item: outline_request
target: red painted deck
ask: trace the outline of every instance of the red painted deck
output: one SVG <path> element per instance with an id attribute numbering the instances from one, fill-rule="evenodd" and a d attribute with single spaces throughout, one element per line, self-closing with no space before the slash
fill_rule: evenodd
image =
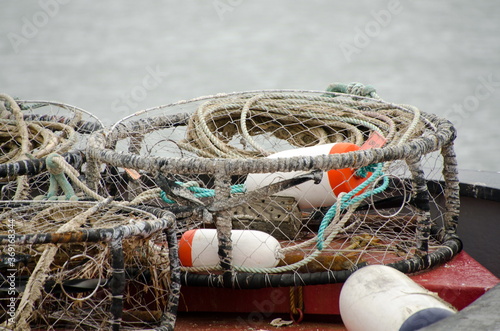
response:
<path id="1" fill-rule="evenodd" d="M 312 331 L 316 330 L 343 331 L 347 331 L 338 315 L 331 317 L 317 319 L 317 316 L 313 319 L 306 317 L 303 322 L 299 324 L 295 324 L 279 328 L 269 325 L 274 318 L 280 317 L 286 320 L 290 320 L 289 316 L 285 314 L 277 315 L 274 314 L 269 316 L 256 319 L 255 316 L 247 314 L 221 313 L 180 313 L 178 316 L 175 330 L 204 330 L 208 331 L 215 330 L 238 330 L 269 331 L 282 329 L 288 331 Z"/>
<path id="2" fill-rule="evenodd" d="M 180 312 L 176 329 L 183 330 L 195 329 L 200 330 L 267 330 L 276 329 L 268 324 L 275 317 L 289 318 L 290 307 L 289 296 L 289 288 L 270 288 L 255 290 L 242 290 L 190 287 L 183 287 L 179 307 Z M 434 292 L 460 310 L 470 304 L 495 285 L 500 282 L 497 278 L 465 252 L 461 252 L 451 261 L 440 267 L 412 276 L 415 281 L 429 290 Z M 305 286 L 303 289 L 305 319 L 302 325 L 287 326 L 287 330 L 344 330 L 339 315 L 338 300 L 342 284 Z"/>

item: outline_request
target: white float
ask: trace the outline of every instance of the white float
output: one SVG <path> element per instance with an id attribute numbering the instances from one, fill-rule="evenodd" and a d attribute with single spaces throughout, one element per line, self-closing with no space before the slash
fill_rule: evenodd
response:
<path id="1" fill-rule="evenodd" d="M 255 230 L 231 230 L 231 237 L 233 248 L 232 252 L 233 256 L 232 264 L 235 266 L 254 267 L 262 268 L 275 267 L 281 258 L 280 252 L 281 246 L 277 239 L 264 232 Z M 196 229 L 185 232 L 182 236 L 179 242 L 179 256 L 182 265 L 188 267 L 200 267 L 215 266 L 219 264 L 217 231 L 214 229 Z"/>
<path id="2" fill-rule="evenodd" d="M 343 285 L 340 295 L 340 313 L 345 326 L 350 331 L 410 331 L 417 330 L 454 314 L 456 310 L 436 294 L 425 289 L 416 283 L 407 276 L 393 268 L 382 265 L 374 265 L 361 268 L 352 274 Z"/>

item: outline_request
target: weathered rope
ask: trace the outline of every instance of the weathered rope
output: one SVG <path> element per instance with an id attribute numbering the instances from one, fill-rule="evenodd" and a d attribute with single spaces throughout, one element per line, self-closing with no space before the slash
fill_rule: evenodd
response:
<path id="1" fill-rule="evenodd" d="M 343 195 L 339 196 L 336 202 L 328 211 L 325 215 L 320 225 L 317 236 L 317 246 L 319 250 L 322 250 L 324 246 L 323 239 L 325 230 L 334 215 L 338 213 L 338 209 L 342 210 L 353 205 L 359 204 L 362 201 L 368 197 L 383 192 L 388 187 L 389 181 L 387 177 L 383 176 L 383 184 L 378 187 L 359 194 L 370 185 L 375 182 L 375 180 L 382 176 L 382 164 L 378 164 L 377 168 L 369 178 L 349 192 Z"/>
<path id="2" fill-rule="evenodd" d="M 50 183 L 46 198 L 50 200 L 57 198 L 57 193 L 59 186 L 64 192 L 67 200 L 79 200 L 75 193 L 71 185 L 67 180 L 63 172 L 63 168 L 54 161 L 54 157 L 61 157 L 57 154 L 50 154 L 46 159 L 46 165 L 48 170 L 50 174 Z"/>
<path id="3" fill-rule="evenodd" d="M 78 200 L 78 199 L 73 188 L 66 178 L 65 174 L 71 179 L 72 183 L 82 190 L 88 196 L 98 201 L 106 199 L 92 190 L 84 183 L 79 178 L 80 175 L 77 170 L 73 167 L 60 155 L 53 153 L 46 158 L 46 165 L 50 175 L 50 183 L 48 191 L 46 195 L 39 196 L 34 199 L 38 200 L 47 199 L 51 200 L 58 199 L 57 193 L 59 188 L 61 188 L 65 194 L 66 200 Z"/>
<path id="4" fill-rule="evenodd" d="M 25 200 L 30 198 L 30 193 L 36 192 L 40 184 L 36 179 L 28 184 L 28 177 L 21 174 L 25 170 L 31 170 L 40 169 L 39 162 L 48 155 L 52 153 L 63 154 L 71 150 L 79 141 L 78 134 L 87 134 L 101 128 L 102 124 L 93 115 L 79 108 L 55 102 L 44 102 L 15 100 L 6 94 L 0 94 L 0 172 L 4 173 L 7 169 L 9 183 L 3 187 L 2 193 L 9 192 L 15 188 L 13 195 L 8 194 L 10 199 L 19 200 Z M 43 111 L 44 107 L 50 112 L 57 112 L 59 115 L 38 114 L 33 111 Z M 94 118 L 97 122 L 82 121 L 83 114 Z M 58 182 L 52 177 L 51 186 L 55 189 Z M 60 115 L 63 108 L 70 116 L 66 117 Z"/>
<path id="5" fill-rule="evenodd" d="M 454 134 L 450 122 L 427 113 L 422 113 L 421 122 L 414 134 L 412 139 L 398 147 L 394 147 L 389 142 L 384 148 L 377 150 L 360 151 L 343 155 L 333 155 L 313 157 L 294 157 L 279 163 L 273 160 L 259 159 L 224 160 L 216 159 L 207 162 L 203 159 L 186 157 L 178 158 L 167 158 L 159 157 L 151 158 L 130 154 L 123 153 L 119 154 L 100 146 L 88 148 L 88 156 L 103 162 L 126 168 L 141 169 L 148 172 L 159 171 L 174 174 L 212 174 L 222 167 L 232 174 L 237 175 L 252 173 L 283 171 L 282 172 L 318 169 L 325 170 L 352 167 L 358 168 L 369 164 L 401 159 L 404 155 L 415 154 L 423 155 L 436 150 L 449 141 Z M 122 121 L 113 126 L 108 136 L 112 142 L 126 137 L 131 134 L 142 134 L 154 131 L 160 128 L 149 124 L 160 123 L 162 128 L 173 127 L 186 124 L 189 114 L 175 114 L 177 115 L 155 117 L 126 123 Z M 414 118 L 414 113 L 403 106 L 388 103 L 367 98 L 363 103 L 356 101 L 355 106 L 365 109 L 371 109 L 369 113 L 375 112 L 389 117 L 394 111 L 403 116 L 391 118 L 398 127 L 400 123 L 404 129 Z M 219 101 L 227 98 L 231 100 L 235 97 L 242 98 L 249 93 L 239 93 L 212 97 Z M 341 98 L 322 97 L 322 100 L 342 99 L 345 105 L 354 102 L 347 96 L 338 94 Z M 168 106 L 183 105 L 200 100 L 206 100 L 210 97 L 205 97 L 189 101 L 184 101 Z M 418 132 L 425 129 L 426 133 L 425 138 Z M 251 95 L 266 93 L 267 92 L 251 92 Z M 159 106 L 150 110 L 160 109 L 165 106 Z M 395 137 L 392 141 L 400 141 Z M 354 153 L 357 157 L 353 158 Z"/>
<path id="6" fill-rule="evenodd" d="M 215 190 L 199 187 L 199 182 L 191 182 L 184 183 L 180 182 L 176 182 L 179 186 L 186 187 L 189 191 L 193 192 L 193 196 L 196 198 L 200 198 L 215 197 Z M 242 193 L 246 192 L 246 187 L 242 184 L 238 184 L 233 186 L 232 184 L 230 192 L 232 194 Z M 159 194 L 163 201 L 167 203 L 175 203 L 175 201 L 169 199 L 164 191 L 160 191 Z"/>
<path id="7" fill-rule="evenodd" d="M 422 123 L 412 123 L 413 114 L 390 104 L 377 102 L 369 99 L 360 101 L 350 100 L 340 97 L 325 97 L 297 94 L 283 94 L 264 93 L 255 95 L 236 97 L 227 100 L 221 99 L 211 100 L 200 106 L 190 119 L 185 140 L 181 140 L 178 145 L 203 157 L 241 158 L 266 156 L 272 153 L 257 143 L 252 136 L 267 132 L 281 139 L 287 140 L 291 145 L 302 147 L 333 142 L 348 141 L 361 145 L 365 139 L 360 127 L 379 132 L 388 138 L 388 144 L 392 143 L 393 139 L 400 140 L 401 136 L 408 132 L 414 133 L 416 126 Z M 227 143 L 238 132 L 252 149 L 241 150 Z M 363 110 L 374 108 L 377 112 Z M 405 129 L 409 125 L 415 126 Z M 384 115 L 389 113 L 391 117 Z"/>
<path id="8" fill-rule="evenodd" d="M 49 117 L 37 116 L 25 116 L 22 112 L 17 102 L 6 94 L 0 94 L 0 100 L 6 100 L 9 104 L 13 114 L 14 118 L 8 115 L 8 112 L 4 112 L 0 118 L 1 127 L 0 134 L 0 141 L 5 141 L 5 145 L 1 148 L 5 150 L 0 157 L 0 163 L 12 162 L 25 159 L 28 157 L 35 158 L 41 158 L 51 153 L 65 153 L 74 145 L 77 139 L 75 128 L 76 124 L 81 122 L 81 112 L 76 112 L 74 118 L 70 119 L 65 119 L 64 123 L 48 121 Z M 19 140 L 20 146 L 15 142 Z"/>
<path id="9" fill-rule="evenodd" d="M 365 97 L 369 97 L 377 99 L 380 99 L 376 92 L 376 90 L 373 86 L 369 85 L 365 85 L 361 83 L 354 82 L 349 84 L 339 83 L 333 83 L 329 85 L 326 89 L 327 92 L 341 93 L 361 96 Z"/>
<path id="10" fill-rule="evenodd" d="M 293 320 L 295 323 L 299 323 L 302 321 L 304 314 L 304 306 L 303 291 L 303 287 L 301 286 L 293 286 L 295 287 L 290 287 L 289 293 L 290 299 L 290 315 Z M 300 316 L 296 319 L 295 320 L 295 315 L 299 315 Z"/>
<path id="11" fill-rule="evenodd" d="M 14 157 L 14 161 L 20 161 L 26 159 L 31 148 L 31 144 L 29 138 L 28 130 L 24 121 L 20 108 L 13 98 L 8 95 L 4 94 L 0 94 L 0 101 L 4 101 L 6 106 L 5 108 L 11 109 L 15 119 L 15 125 L 16 131 L 20 137 L 20 145 L 17 152 Z M 17 188 L 13 198 L 16 200 L 21 200 L 27 197 L 28 193 L 28 180 L 26 176 L 21 176 L 17 178 Z M 12 135 L 6 138 L 8 139 L 12 139 Z M 2 124 L 2 131 L 4 130 Z M 4 122 L 3 118 L 1 122 Z M 6 154 L 12 154 L 11 152 Z M 9 129 L 7 126 L 7 130 Z"/>

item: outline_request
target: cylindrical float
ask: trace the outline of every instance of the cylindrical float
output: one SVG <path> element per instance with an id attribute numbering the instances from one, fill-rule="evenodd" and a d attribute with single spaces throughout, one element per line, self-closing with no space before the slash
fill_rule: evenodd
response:
<path id="1" fill-rule="evenodd" d="M 404 274 L 393 268 L 382 265 L 375 265 L 362 268 L 352 274 L 343 285 L 340 296 L 340 313 L 345 326 L 350 331 L 363 331 L 367 330 L 376 331 L 410 331 L 419 329 L 454 314 L 456 310 L 436 294 L 425 289 L 416 283 Z"/>
<path id="2" fill-rule="evenodd" d="M 233 249 L 232 252 L 233 256 L 232 265 L 238 266 L 262 268 L 275 267 L 278 263 L 281 257 L 280 251 L 281 247 L 280 243 L 273 237 L 265 232 L 254 230 L 231 230 L 231 237 Z M 219 264 L 217 231 L 214 229 L 196 229 L 185 232 L 182 236 L 179 242 L 179 256 L 182 265 L 188 267 L 202 267 L 215 266 Z"/>
<path id="3" fill-rule="evenodd" d="M 355 175 L 355 169 L 347 168 L 343 169 L 333 169 L 323 173 L 323 177 L 320 183 L 316 184 L 310 181 L 282 191 L 277 195 L 293 197 L 297 200 L 299 207 L 303 209 L 315 207 L 328 206 L 334 204 L 338 195 L 343 192 L 349 192 L 366 180 Z M 283 151 L 268 156 L 268 158 L 276 158 L 302 156 L 312 156 L 333 154 L 350 152 L 359 150 L 360 147 L 351 143 L 332 143 Z M 267 185 L 292 178 L 305 172 L 298 172 L 255 173 L 248 175 L 245 183 L 248 191 Z"/>

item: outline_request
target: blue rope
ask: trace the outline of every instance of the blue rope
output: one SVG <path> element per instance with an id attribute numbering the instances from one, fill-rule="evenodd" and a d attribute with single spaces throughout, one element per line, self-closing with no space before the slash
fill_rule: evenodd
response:
<path id="1" fill-rule="evenodd" d="M 374 172 L 376 170 L 377 166 L 376 164 L 370 164 L 372 165 L 365 166 L 360 168 L 356 170 L 355 175 L 356 177 L 365 178 L 367 177 L 370 172 Z"/>
<path id="2" fill-rule="evenodd" d="M 331 206 L 325 215 L 320 225 L 318 232 L 317 247 L 319 251 L 323 249 L 324 236 L 324 232 L 328 226 L 335 215 L 337 210 L 337 204 L 341 210 L 346 208 L 353 204 L 358 202 L 372 195 L 380 193 L 384 191 L 388 187 L 389 183 L 388 177 L 384 176 L 382 185 L 372 190 L 369 190 L 361 194 L 356 196 L 357 194 L 375 181 L 379 177 L 383 175 L 382 168 L 383 163 L 378 163 L 376 167 L 371 176 L 361 184 L 354 189 L 343 196 L 340 201 Z"/>
<path id="3" fill-rule="evenodd" d="M 204 188 L 196 186 L 190 186 L 185 188 L 192 192 L 195 194 L 193 194 L 195 198 L 202 198 L 211 197 L 215 196 L 215 190 L 211 189 Z M 231 186 L 231 188 L 230 193 L 233 194 L 238 193 L 242 193 L 246 192 L 246 188 L 244 184 L 238 184 Z M 169 203 L 171 204 L 176 202 L 167 197 L 165 192 L 161 190 L 160 195 L 160 196 L 164 202 Z M 181 182 L 176 182 L 176 184 L 183 186 L 185 184 Z"/>

